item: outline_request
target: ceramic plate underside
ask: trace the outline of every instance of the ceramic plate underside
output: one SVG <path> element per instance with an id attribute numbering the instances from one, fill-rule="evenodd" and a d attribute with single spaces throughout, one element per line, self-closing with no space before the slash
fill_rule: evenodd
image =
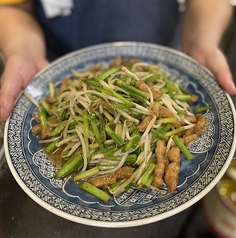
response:
<path id="1" fill-rule="evenodd" d="M 163 68 L 168 71 L 171 80 L 179 80 L 183 87 L 199 96 L 198 102 L 193 105 L 192 109 L 210 104 L 213 108 L 205 114 L 209 125 L 206 133 L 200 138 L 198 142 L 191 145 L 190 149 L 194 156 L 194 160 L 188 161 L 182 157 L 177 193 L 170 194 L 163 191 L 156 191 L 145 189 L 138 190 L 133 188 L 105 204 L 94 197 L 80 190 L 78 186 L 70 180 L 65 182 L 54 179 L 55 168 L 45 156 L 37 138 L 32 135 L 31 129 L 35 122 L 31 119 L 37 108 L 21 94 L 18 99 L 12 114 L 6 124 L 5 133 L 5 149 L 8 164 L 15 179 L 26 193 L 35 201 L 48 210 L 64 218 L 80 223 L 94 226 L 111 227 L 128 227 L 148 224 L 171 216 L 189 207 L 203 197 L 219 180 L 226 170 L 233 156 L 235 149 L 235 109 L 229 96 L 219 87 L 211 73 L 195 61 L 177 51 L 164 47 L 152 44 L 132 42 L 117 42 L 89 47 L 69 54 L 59 59 L 37 75 L 25 90 L 37 100 L 48 95 L 48 82 L 52 81 L 59 85 L 61 79 L 70 74 L 72 70 L 83 70 L 98 63 L 106 64 L 120 55 L 126 58 L 136 57 L 143 61 L 153 63 L 160 62 Z"/>

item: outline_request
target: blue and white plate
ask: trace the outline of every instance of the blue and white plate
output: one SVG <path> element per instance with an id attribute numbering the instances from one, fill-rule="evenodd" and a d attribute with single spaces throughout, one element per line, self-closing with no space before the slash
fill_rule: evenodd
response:
<path id="1" fill-rule="evenodd" d="M 183 158 L 181 164 L 181 170 L 177 192 L 172 194 L 144 189 L 138 190 L 133 188 L 117 197 L 106 204 L 79 189 L 77 185 L 70 180 L 62 182 L 54 179 L 55 168 L 43 153 L 37 138 L 32 135 L 31 129 L 34 123 L 32 119 L 36 109 L 34 105 L 26 99 L 22 93 L 19 97 L 14 109 L 6 124 L 5 133 L 5 149 L 8 164 L 15 179 L 26 193 L 35 201 L 47 210 L 72 221 L 93 226 L 110 227 L 128 227 L 148 224 L 171 216 L 187 208 L 195 203 L 213 188 L 225 172 L 233 156 L 235 149 L 236 126 L 235 109 L 229 96 L 219 87 L 211 73 L 194 60 L 177 51 L 164 47 L 152 44 L 129 42 L 119 42 L 99 45 L 82 49 L 69 54 L 54 62 L 44 70 L 36 75 L 26 90 L 30 94 L 38 101 L 48 94 L 48 83 L 52 81 L 58 84 L 62 78 L 70 74 L 72 70 L 82 70 L 99 63 L 106 64 L 120 55 L 126 58 L 136 57 L 144 61 L 152 63 L 161 62 L 162 67 L 168 71 L 171 79 L 180 81 L 183 87 L 199 96 L 199 100 L 192 108 L 210 104 L 213 108 L 205 114 L 209 125 L 206 133 L 196 143 L 192 144 L 190 149 L 194 155 L 194 160 L 188 161 Z"/>

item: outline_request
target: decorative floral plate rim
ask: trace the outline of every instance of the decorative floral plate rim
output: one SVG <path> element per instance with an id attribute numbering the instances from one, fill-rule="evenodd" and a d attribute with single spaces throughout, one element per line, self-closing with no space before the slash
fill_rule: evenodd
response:
<path id="1" fill-rule="evenodd" d="M 209 134 L 203 145 L 209 145 L 200 153 L 195 152 L 195 160 L 182 162 L 182 168 L 181 181 L 176 194 L 172 194 L 162 197 L 149 191 L 137 191 L 133 189 L 130 193 L 126 192 L 120 200 L 127 203 L 125 207 L 113 200 L 111 204 L 102 204 L 90 197 L 79 194 L 74 194 L 74 185 L 69 183 L 58 187 L 50 181 L 53 172 L 50 165 L 40 165 L 35 162 L 37 155 L 42 156 L 39 145 L 30 137 L 31 120 L 34 107 L 22 94 L 18 97 L 15 107 L 7 122 L 6 121 L 4 140 L 6 156 L 9 167 L 15 179 L 24 191 L 36 202 L 46 209 L 55 214 L 72 221 L 92 226 L 113 227 L 127 227 L 143 225 L 161 220 L 184 210 L 198 201 L 213 188 L 223 175 L 233 157 L 236 145 L 235 138 L 236 133 L 235 118 L 235 110 L 231 98 L 219 87 L 211 73 L 197 62 L 178 51 L 166 47 L 148 43 L 132 42 L 114 42 L 88 47 L 68 54 L 53 62 L 45 69 L 35 76 L 26 89 L 37 100 L 46 95 L 47 91 L 47 82 L 52 80 L 57 82 L 63 77 L 69 74 L 72 69 L 84 69 L 99 62 L 106 63 L 119 55 L 126 57 L 137 57 L 142 60 L 154 62 L 158 61 L 171 72 L 172 79 L 183 79 L 183 83 L 190 90 L 196 90 L 200 96 L 202 103 L 211 103 L 213 107 L 211 127 Z"/>

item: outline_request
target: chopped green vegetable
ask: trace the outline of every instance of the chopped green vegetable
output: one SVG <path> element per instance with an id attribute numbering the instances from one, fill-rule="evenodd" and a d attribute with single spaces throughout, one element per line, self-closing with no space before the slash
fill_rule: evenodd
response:
<path id="1" fill-rule="evenodd" d="M 190 160 L 194 157 L 193 156 L 189 150 L 188 149 L 183 143 L 177 135 L 174 135 L 173 138 L 173 140 L 175 143 L 180 149 L 184 155 L 188 160 Z"/>
<path id="2" fill-rule="evenodd" d="M 40 121 L 42 128 L 42 129 L 44 132 L 47 128 L 47 119 L 46 112 L 44 108 L 42 108 L 40 113 L 39 114 Z"/>
<path id="3" fill-rule="evenodd" d="M 123 144 L 122 138 L 113 131 L 110 127 L 106 125 L 105 128 L 105 130 L 108 135 L 109 136 L 113 139 L 118 146 L 122 146 Z"/>
<path id="4" fill-rule="evenodd" d="M 84 190 L 98 198 L 107 203 L 109 201 L 110 197 L 110 195 L 109 195 L 100 189 L 99 189 L 90 183 L 88 182 L 84 182 L 81 186 L 82 190 L 83 188 Z"/>
<path id="5" fill-rule="evenodd" d="M 50 97 L 55 97 L 56 96 L 56 92 L 54 83 L 50 82 L 49 83 L 49 89 Z"/>
<path id="6" fill-rule="evenodd" d="M 211 109 L 211 105 L 206 106 L 197 108 L 196 108 L 193 110 L 197 113 L 209 110 Z"/>
<path id="7" fill-rule="evenodd" d="M 82 164 L 83 162 L 82 157 L 80 154 L 79 156 L 75 156 L 68 160 L 63 167 L 59 170 L 58 171 L 55 175 L 56 178 L 59 179 L 63 178 L 69 175 L 73 172 L 77 170 Z"/>
<path id="8" fill-rule="evenodd" d="M 95 67 L 85 72 L 79 72 L 73 71 L 71 77 L 66 78 L 57 92 L 54 83 L 49 83 L 49 98 L 43 99 L 38 103 L 39 111 L 37 118 L 40 124 L 35 132 L 44 146 L 44 150 L 47 155 L 55 153 L 62 158 L 63 167 L 57 171 L 55 177 L 60 180 L 72 175 L 72 180 L 80 183 L 84 182 L 80 187 L 107 202 L 111 196 L 87 182 L 104 175 L 104 181 L 111 179 L 115 182 L 112 186 L 104 185 L 112 195 L 116 196 L 127 190 L 133 185 L 139 188 L 153 188 L 154 172 L 158 155 L 157 145 L 161 139 L 165 146 L 164 158 L 168 161 L 167 153 L 173 142 L 179 147 L 182 154 L 189 160 L 194 157 L 181 140 L 186 131 L 195 126 L 191 119 L 194 115 L 191 111 L 190 104 L 193 95 L 181 87 L 178 82 L 173 82 L 163 70 L 161 64 L 152 64 L 133 60 L 122 60 L 118 67 L 114 67 L 120 60 L 112 64 L 107 68 Z M 124 167 L 132 167 L 130 174 L 117 179 Z M 194 112 L 201 112 L 209 110 L 212 106 L 197 107 Z"/>
<path id="9" fill-rule="evenodd" d="M 98 174 L 99 170 L 98 166 L 95 167 L 90 169 L 82 172 L 80 172 L 74 176 L 74 181 L 78 181 L 82 179 L 87 179 L 85 178 L 91 177 L 97 174 Z"/>

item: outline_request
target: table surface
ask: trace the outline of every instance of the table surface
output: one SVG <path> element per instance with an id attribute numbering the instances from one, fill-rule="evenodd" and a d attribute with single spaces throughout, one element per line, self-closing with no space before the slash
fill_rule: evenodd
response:
<path id="1" fill-rule="evenodd" d="M 201 208 L 201 201 L 200 201 L 189 208 L 169 218 L 151 224 L 135 227 L 120 229 L 122 228 L 103 228 L 84 225 L 72 222 L 51 213 L 36 203 L 22 190 L 13 177 L 6 163 L 5 159 L 0 161 L 0 238 L 50 238 L 74 237 L 93 238 L 118 238 L 122 237 L 137 238 L 142 237 L 149 238 L 162 238 L 193 237 L 214 237 L 209 231 L 208 227 Z M 232 99 L 236 106 L 236 95 Z"/>

